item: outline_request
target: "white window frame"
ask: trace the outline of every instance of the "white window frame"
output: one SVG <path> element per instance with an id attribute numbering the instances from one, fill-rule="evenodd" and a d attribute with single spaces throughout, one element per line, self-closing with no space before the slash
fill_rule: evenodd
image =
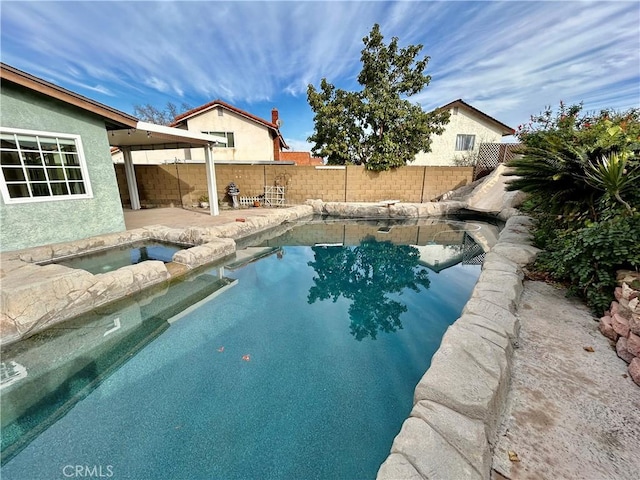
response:
<path id="1" fill-rule="evenodd" d="M 457 134 L 456 139 L 455 150 L 458 151 L 470 151 L 474 150 L 475 146 L 476 135 L 474 134 Z M 471 141 L 471 148 L 459 148 L 459 146 L 465 147 L 467 143 L 466 138 L 464 140 L 463 137 L 470 137 Z"/>
<path id="2" fill-rule="evenodd" d="M 49 202 L 70 200 L 87 199 L 93 198 L 93 194 L 83 146 L 81 136 L 73 134 L 33 130 L 5 127 L 0 126 L 0 134 L 11 134 L 38 137 L 43 137 L 70 140 L 74 141 L 85 193 L 81 194 L 75 194 L 21 197 L 11 198 L 4 175 L 4 171 L 0 172 L 0 190 L 5 204 L 19 204 Z M 23 171 L 26 168 L 20 148 L 18 151 Z M 50 186 L 51 181 L 45 172 L 46 184 Z M 42 160 L 42 150 L 39 142 L 39 151 Z M 26 183 L 28 180 L 15 182 L 16 183 Z M 65 178 L 68 187 L 69 178 Z M 48 171 L 43 161 L 43 168 Z M 24 179 L 28 178 L 26 174 Z"/>

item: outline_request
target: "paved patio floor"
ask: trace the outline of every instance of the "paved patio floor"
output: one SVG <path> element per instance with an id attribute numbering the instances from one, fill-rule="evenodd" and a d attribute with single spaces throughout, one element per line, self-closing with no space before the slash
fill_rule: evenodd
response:
<path id="1" fill-rule="evenodd" d="M 230 209 L 220 210 L 220 215 L 216 216 L 210 216 L 208 209 L 174 208 L 159 208 L 135 210 L 128 209 L 124 209 L 124 214 L 126 229 L 131 230 L 152 225 L 162 225 L 177 228 L 187 228 L 193 226 L 204 227 L 222 225 L 236 221 L 236 219 L 248 218 L 252 216 L 260 216 L 269 215 L 281 211 L 285 207 L 271 208 L 257 207 L 248 208 Z"/>

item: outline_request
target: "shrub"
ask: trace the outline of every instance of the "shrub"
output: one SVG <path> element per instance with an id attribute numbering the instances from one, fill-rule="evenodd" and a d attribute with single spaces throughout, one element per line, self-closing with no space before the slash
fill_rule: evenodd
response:
<path id="1" fill-rule="evenodd" d="M 634 109 L 621 113 L 603 109 L 599 114 L 581 114 L 582 105 L 565 106 L 562 102 L 556 114 L 549 108 L 526 125 L 519 126 L 517 134 L 523 145 L 521 157 L 510 163 L 517 178 L 510 181 L 509 190 L 522 190 L 530 195 L 524 207 L 537 221 L 533 234 L 536 245 L 544 250 L 534 266 L 557 280 L 568 282 L 570 292 L 582 296 L 595 313 L 601 314 L 609 305 L 615 284 L 615 272 L 621 268 L 640 268 L 640 178 L 640 110 Z"/>
<path id="2" fill-rule="evenodd" d="M 591 223 L 587 226 L 577 229 L 567 229 L 558 233 L 555 238 L 548 238 L 547 249 L 541 253 L 535 267 L 549 273 L 556 279 L 570 283 L 569 292 L 583 296 L 595 313 L 600 314 L 608 308 L 615 285 L 615 271 L 622 268 L 633 269 L 640 269 L 640 213 L 629 215 L 620 215 L 608 220 Z"/>

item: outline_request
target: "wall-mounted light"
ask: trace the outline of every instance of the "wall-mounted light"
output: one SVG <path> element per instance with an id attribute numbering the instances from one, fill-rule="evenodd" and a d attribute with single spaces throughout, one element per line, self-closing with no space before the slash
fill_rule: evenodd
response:
<path id="1" fill-rule="evenodd" d="M 151 132 L 149 131 L 147 131 L 147 138 L 151 138 Z"/>

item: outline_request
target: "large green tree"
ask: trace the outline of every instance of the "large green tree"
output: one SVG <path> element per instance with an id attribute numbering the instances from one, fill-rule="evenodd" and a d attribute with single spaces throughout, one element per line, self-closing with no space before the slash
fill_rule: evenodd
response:
<path id="1" fill-rule="evenodd" d="M 380 171 L 405 165 L 413 160 L 418 151 L 430 151 L 431 135 L 440 135 L 449 119 L 449 111 L 424 112 L 420 105 L 410 102 L 407 98 L 420 92 L 430 83 L 431 77 L 424 73 L 430 57 L 419 57 L 423 45 L 412 45 L 399 49 L 397 36 L 386 45 L 377 23 L 363 40 L 365 46 L 361 55 L 362 69 L 357 79 L 363 90 L 355 92 L 338 89 L 323 77 L 318 91 L 311 83 L 307 90 L 308 102 L 314 113 L 315 130 L 308 140 L 314 144 L 313 154 L 326 158 L 331 165 L 364 165 L 368 170 Z"/>

